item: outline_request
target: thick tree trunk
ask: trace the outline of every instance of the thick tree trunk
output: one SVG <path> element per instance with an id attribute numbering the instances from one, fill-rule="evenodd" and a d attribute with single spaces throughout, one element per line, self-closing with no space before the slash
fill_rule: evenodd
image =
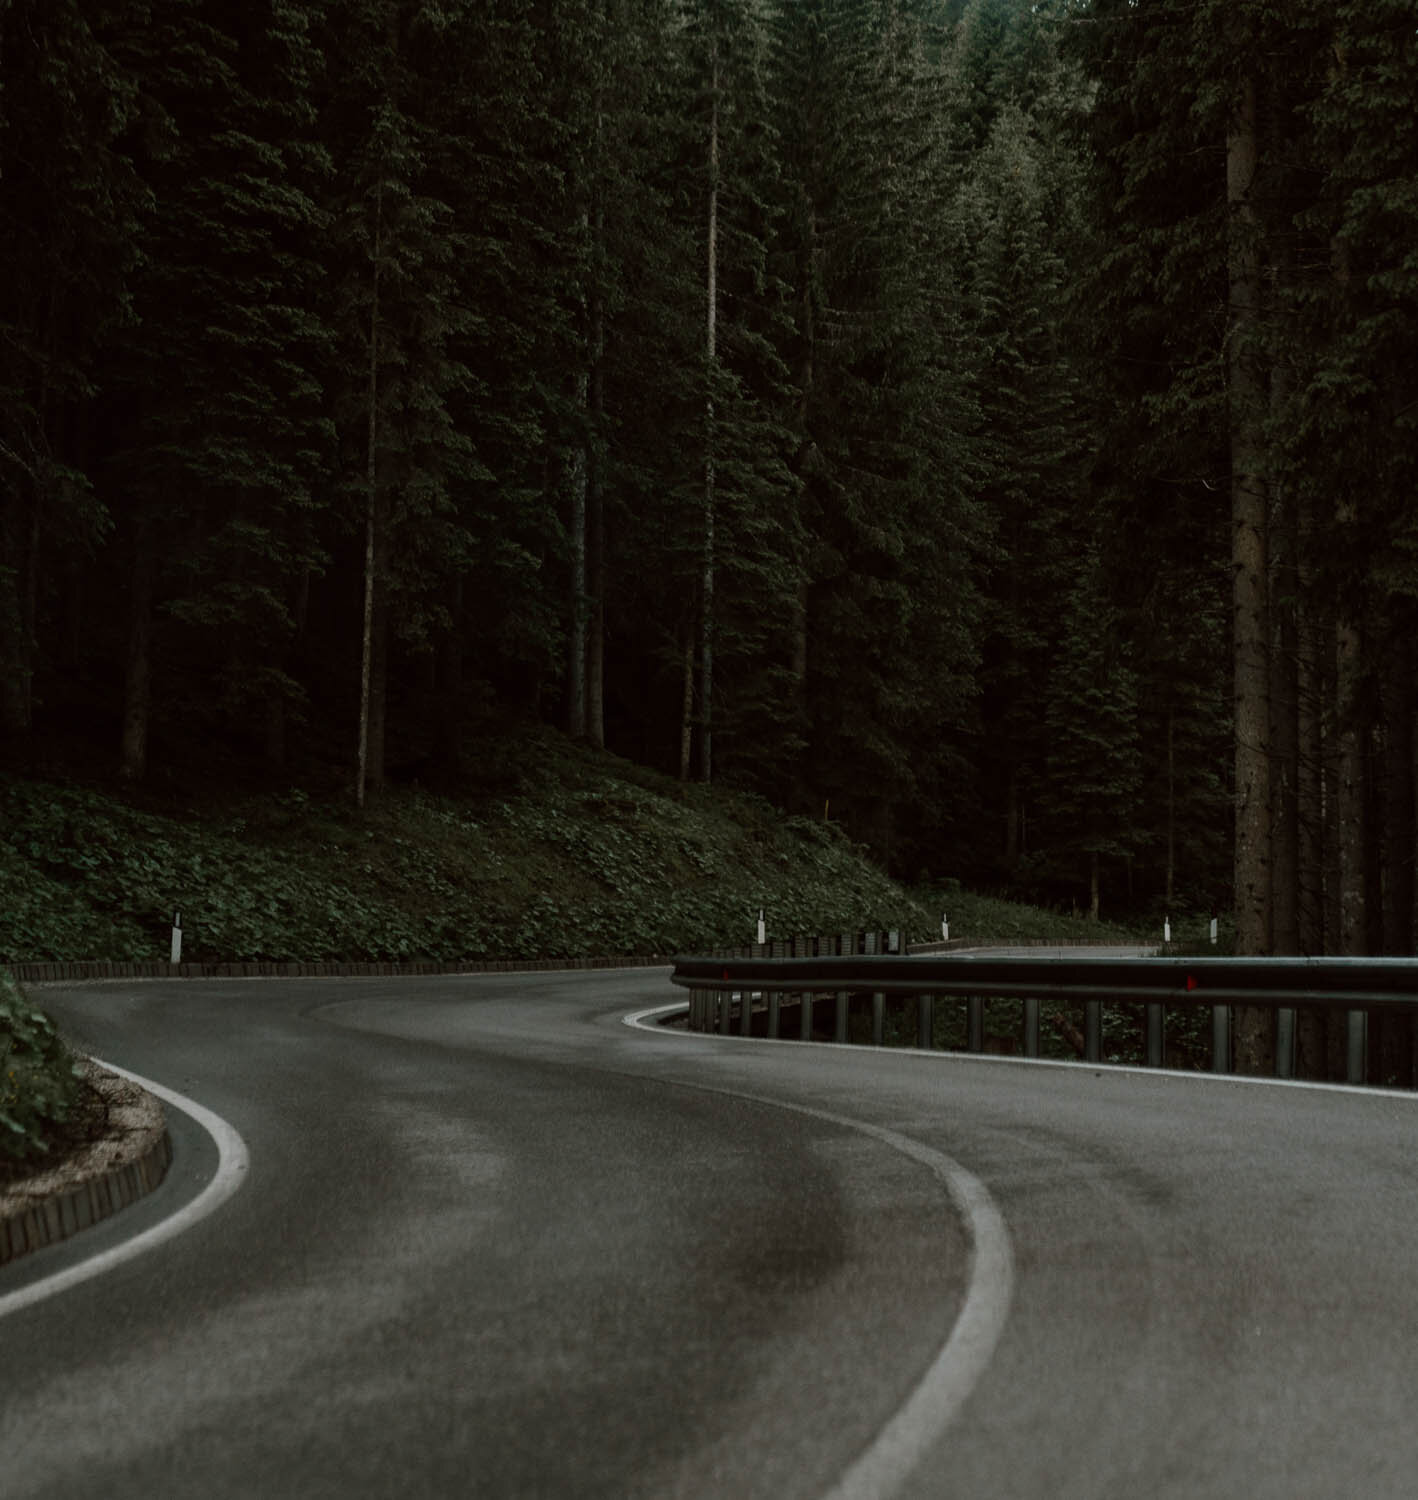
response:
<path id="1" fill-rule="evenodd" d="M 151 650 L 154 567 L 152 528 L 145 517 L 140 517 L 135 530 L 130 592 L 130 618 L 124 684 L 123 715 L 118 776 L 127 783 L 139 783 L 146 776 L 148 760 L 148 736 L 151 700 Z"/>
<path id="2" fill-rule="evenodd" d="M 1321 659 L 1322 624 L 1315 613 L 1312 571 L 1313 526 L 1310 506 L 1302 496 L 1297 501 L 1297 590 L 1305 606 L 1296 618 L 1297 799 L 1297 929 L 1300 953 L 1317 956 L 1325 952 L 1324 890 L 1324 860 L 1325 838 L 1323 701 L 1325 692 Z M 1302 1007 L 1296 1021 L 1296 1077 L 1322 1080 L 1328 1076 L 1325 1013 Z"/>
<path id="3" fill-rule="evenodd" d="M 440 770 L 450 777 L 456 777 L 462 768 L 462 709 L 464 686 L 463 604 L 464 584 L 460 577 L 453 585 L 450 606 L 451 623 L 439 639 L 435 667 L 437 738 L 436 760 Z"/>
<path id="4" fill-rule="evenodd" d="M 568 735 L 578 739 L 585 737 L 587 723 L 586 700 L 586 670 L 588 607 L 587 584 L 587 455 L 584 445 L 578 444 L 569 453 L 566 464 L 566 484 L 569 497 L 571 554 L 570 617 L 566 655 L 566 699 L 565 728 Z M 580 409 L 587 405 L 588 381 L 584 374 L 577 378 L 576 404 Z"/>
<path id="5" fill-rule="evenodd" d="M 596 748 L 605 748 L 604 693 L 605 641 L 606 551 L 603 460 L 599 441 L 589 457 L 586 534 L 586 589 L 588 596 L 585 683 L 585 734 Z M 590 401 L 593 433 L 600 435 L 604 429 L 603 309 L 598 291 L 592 307 L 593 358 Z"/>
<path id="6" fill-rule="evenodd" d="M 1235 912 L 1238 954 L 1257 955 L 1272 951 L 1272 869 L 1270 810 L 1266 456 L 1264 426 L 1266 403 L 1260 360 L 1260 227 L 1253 197 L 1258 165 L 1255 81 L 1247 78 L 1232 118 L 1227 152 L 1227 192 L 1230 211 L 1228 372 L 1231 434 L 1235 737 Z M 1267 1071 L 1273 1063 L 1272 1017 L 1264 1010 L 1243 1007 L 1236 1012 L 1235 1057 L 1238 1072 Z"/>
<path id="7" fill-rule="evenodd" d="M 1336 821 L 1339 887 L 1338 892 L 1338 952 L 1345 956 L 1362 956 L 1366 950 L 1366 913 L 1364 816 L 1365 808 L 1364 736 L 1358 701 L 1361 665 L 1361 633 L 1356 621 L 1344 614 L 1336 623 L 1335 648 L 1336 713 L 1338 722 L 1336 762 L 1338 793 Z"/>
<path id="8" fill-rule="evenodd" d="M 1415 715 L 1418 711 L 1418 687 L 1413 679 L 1418 667 L 1418 657 L 1410 633 L 1401 627 L 1388 647 L 1383 686 L 1384 737 L 1383 814 L 1383 950 L 1386 956 L 1409 956 L 1415 952 L 1414 910 L 1415 900 L 1415 789 L 1414 781 Z"/>
<path id="9" fill-rule="evenodd" d="M 1299 779 L 1300 733 L 1299 697 L 1298 594 L 1298 510 L 1291 486 L 1273 485 L 1269 532 L 1270 580 L 1270 736 L 1272 851 L 1272 952 L 1284 956 L 1301 952 L 1299 893 L 1300 880 Z M 1282 359 L 1272 360 L 1270 402 L 1272 412 L 1282 416 L 1289 394 L 1289 370 Z"/>
<path id="10" fill-rule="evenodd" d="M 13 495 L 0 506 L 0 734 L 25 735 L 32 729 L 32 689 L 39 533 L 39 509 L 32 498 L 26 502 Z"/>
<path id="11" fill-rule="evenodd" d="M 598 95 L 595 112 L 595 143 L 593 180 L 592 251 L 593 272 L 591 282 L 590 315 L 591 364 L 589 389 L 591 446 L 588 458 L 586 564 L 588 604 L 585 681 L 587 739 L 597 748 L 605 748 L 604 691 L 606 556 L 604 490 L 605 418 L 605 302 L 601 266 L 605 254 L 604 117 L 602 100 Z M 604 19 L 603 7 L 597 13 Z"/>
<path id="12" fill-rule="evenodd" d="M 1380 864 L 1378 884 L 1378 950 L 1386 956 L 1403 956 L 1412 953 L 1414 807 L 1413 758 L 1413 719 L 1415 698 L 1413 649 L 1406 632 L 1402 632 L 1386 646 L 1383 664 L 1381 740 L 1381 767 L 1378 777 L 1374 843 Z M 1413 1080 L 1412 1017 L 1385 1010 L 1378 1015 L 1379 1033 L 1378 1053 L 1380 1081 L 1410 1086 Z"/>
<path id="13" fill-rule="evenodd" d="M 365 530 L 360 692 L 355 800 L 358 807 L 364 808 L 370 776 L 371 705 L 373 670 L 378 517 L 379 365 L 380 343 L 380 281 L 382 254 L 382 181 L 376 192 L 367 381 Z"/>
<path id="14" fill-rule="evenodd" d="M 684 783 L 689 780 L 692 765 L 695 651 L 695 639 L 692 629 L 686 629 L 683 659 L 680 732 L 679 780 Z"/>
<path id="15" fill-rule="evenodd" d="M 709 152 L 709 190 L 707 231 L 706 300 L 706 391 L 701 598 L 700 670 L 700 779 L 707 784 L 713 779 L 713 707 L 714 601 L 716 564 L 715 413 L 713 386 L 717 362 L 717 312 L 719 164 L 719 68 L 716 50 L 711 61 L 711 106 Z"/>
<path id="16" fill-rule="evenodd" d="M 1167 783 L 1165 901 L 1166 910 L 1170 915 L 1175 905 L 1176 831 L 1175 706 L 1168 706 L 1166 724 L 1166 771 Z"/>
<path id="17" fill-rule="evenodd" d="M 386 766 L 389 636 L 389 617 L 387 593 L 383 580 L 387 573 L 387 546 L 381 545 L 376 550 L 376 585 L 371 631 L 370 674 L 366 771 L 366 798 L 377 796 L 384 788 L 386 777 Z"/>
<path id="18" fill-rule="evenodd" d="M 1020 858 L 1019 767 L 1011 765 L 1007 772 L 1004 823 L 1004 857 L 1008 866 L 1013 867 Z"/>

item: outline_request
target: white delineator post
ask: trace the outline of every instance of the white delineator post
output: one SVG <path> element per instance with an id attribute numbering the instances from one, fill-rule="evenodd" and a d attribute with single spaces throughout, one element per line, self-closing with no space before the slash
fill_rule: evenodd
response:
<path id="1" fill-rule="evenodd" d="M 757 923 L 756 934 L 756 941 L 760 946 L 766 942 L 766 929 L 763 909 L 760 909 Z"/>
<path id="2" fill-rule="evenodd" d="M 1171 938 L 1170 917 L 1164 919 L 1164 943 L 1171 943 Z"/>
<path id="3" fill-rule="evenodd" d="M 175 964 L 181 963 L 182 937 L 180 911 L 176 911 L 174 915 L 171 934 L 170 963 Z"/>
<path id="4" fill-rule="evenodd" d="M 941 924 L 942 940 L 949 942 L 949 931 L 948 914 L 943 914 Z"/>
<path id="5" fill-rule="evenodd" d="M 1218 942 L 1218 919 L 1214 916 L 1210 922 L 1210 941 L 1213 946 Z"/>

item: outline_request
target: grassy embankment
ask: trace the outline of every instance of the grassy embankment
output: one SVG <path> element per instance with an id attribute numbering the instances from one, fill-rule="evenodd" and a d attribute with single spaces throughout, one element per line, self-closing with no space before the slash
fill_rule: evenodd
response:
<path id="1" fill-rule="evenodd" d="M 455 800 L 412 788 L 392 790 L 365 813 L 300 792 L 124 799 L 99 786 L 8 777 L 0 786 L 0 962 L 53 959 L 165 960 L 173 911 L 182 911 L 184 957 L 193 960 L 433 960 L 669 954 L 751 942 L 760 907 L 772 936 L 906 926 L 913 940 L 938 937 L 941 912 L 949 912 L 952 936 L 976 941 L 1127 940 L 1127 931 L 950 889 L 907 891 L 884 876 L 834 825 L 783 816 L 757 800 L 691 786 L 545 735 L 487 747 L 484 793 Z M 32 1154 L 72 1100 L 71 1061 L 58 1039 L 0 970 L 0 1159 Z"/>
<path id="2" fill-rule="evenodd" d="M 760 801 L 679 783 L 626 762 L 543 735 L 497 748 L 504 761 L 496 792 L 456 801 L 413 788 L 392 790 L 364 813 L 296 791 L 223 798 L 206 795 L 200 805 L 127 801 L 90 786 L 9 778 L 0 789 L 0 961 L 59 959 L 165 960 L 173 911 L 182 911 L 185 957 L 194 960 L 435 960 L 664 954 L 751 941 L 760 907 L 772 936 L 906 926 L 914 939 L 938 937 L 942 910 L 949 912 L 952 937 L 1000 941 L 1058 939 L 1127 940 L 1127 931 L 953 891 L 907 891 L 887 878 L 832 824 L 783 816 Z"/>

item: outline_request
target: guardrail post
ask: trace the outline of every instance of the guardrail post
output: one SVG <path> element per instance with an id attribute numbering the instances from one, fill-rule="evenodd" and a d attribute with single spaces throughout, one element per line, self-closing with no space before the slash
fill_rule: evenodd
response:
<path id="1" fill-rule="evenodd" d="M 845 1044 L 848 1040 L 848 993 L 838 991 L 835 997 L 835 1040 L 839 1043 Z"/>
<path id="2" fill-rule="evenodd" d="M 967 1050 L 972 1053 L 981 1053 L 984 1047 L 984 996 L 969 996 L 967 1000 Z"/>
<path id="3" fill-rule="evenodd" d="M 1348 1084 L 1362 1084 L 1366 1082 L 1367 1072 L 1367 1013 L 1362 1010 L 1348 1010 L 1347 1015 L 1347 1068 L 1346 1075 Z"/>
<path id="4" fill-rule="evenodd" d="M 1226 1006 L 1214 1006 L 1212 1014 L 1213 1054 L 1212 1061 L 1212 1072 L 1227 1073 L 1231 1071 L 1231 1041 L 1230 1008 Z"/>
<path id="5" fill-rule="evenodd" d="M 1276 1044 L 1276 1077 L 1287 1079 L 1294 1077 L 1296 1031 L 1296 1011 L 1291 1008 L 1278 1008 L 1277 1013 Z"/>
<path id="6" fill-rule="evenodd" d="M 1148 1067 L 1161 1068 L 1164 1064 L 1164 1008 L 1161 1003 L 1151 1002 L 1146 1005 L 1146 1062 Z"/>
<path id="7" fill-rule="evenodd" d="M 933 995 L 923 994 L 918 997 L 918 1048 L 929 1051 L 933 1045 Z"/>
<path id="8" fill-rule="evenodd" d="M 884 1020 L 885 998 L 884 993 L 872 993 L 872 1045 L 880 1047 L 884 1042 Z"/>
<path id="9" fill-rule="evenodd" d="M 718 993 L 719 1013 L 719 1034 L 726 1036 L 731 1034 L 732 992 L 724 991 Z"/>
<path id="10" fill-rule="evenodd" d="M 1038 998 L 1025 998 L 1023 1003 L 1024 1011 L 1024 1054 L 1026 1058 L 1038 1058 L 1040 1054 L 1040 1002 Z"/>
<path id="11" fill-rule="evenodd" d="M 775 990 L 768 995 L 768 1027 L 767 1034 L 770 1039 L 778 1039 L 780 1032 L 780 993 Z"/>
<path id="12" fill-rule="evenodd" d="M 741 991 L 740 1024 L 740 1035 L 746 1037 L 751 1036 L 752 1000 L 752 992 L 746 988 Z"/>
<path id="13" fill-rule="evenodd" d="M 809 990 L 801 994 L 800 1039 L 805 1042 L 812 1040 L 813 1009 L 813 995 Z"/>
<path id="14" fill-rule="evenodd" d="M 1085 1060 L 1089 1062 L 1100 1062 L 1102 1054 L 1102 1002 L 1098 1000 L 1087 1000 L 1085 1004 Z"/>

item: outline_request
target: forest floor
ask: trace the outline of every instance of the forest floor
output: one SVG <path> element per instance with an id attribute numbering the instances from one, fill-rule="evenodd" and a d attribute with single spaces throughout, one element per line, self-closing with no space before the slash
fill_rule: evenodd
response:
<path id="1" fill-rule="evenodd" d="M 1135 941 L 1140 932 L 968 893 L 957 885 L 908 889 L 890 879 L 832 822 L 785 815 L 755 797 L 680 782 L 541 729 L 486 739 L 457 785 L 436 791 L 412 781 L 389 787 L 361 811 L 337 784 L 259 785 L 200 757 L 156 775 L 141 790 L 125 792 L 81 761 L 7 766 L 0 796 L 0 962 L 53 959 L 166 960 L 174 914 L 180 912 L 185 960 L 391 961 L 663 955 L 752 942 L 761 909 L 769 937 L 904 927 L 913 941 L 940 937 L 941 916 L 949 915 L 951 937 L 980 942 Z"/>

